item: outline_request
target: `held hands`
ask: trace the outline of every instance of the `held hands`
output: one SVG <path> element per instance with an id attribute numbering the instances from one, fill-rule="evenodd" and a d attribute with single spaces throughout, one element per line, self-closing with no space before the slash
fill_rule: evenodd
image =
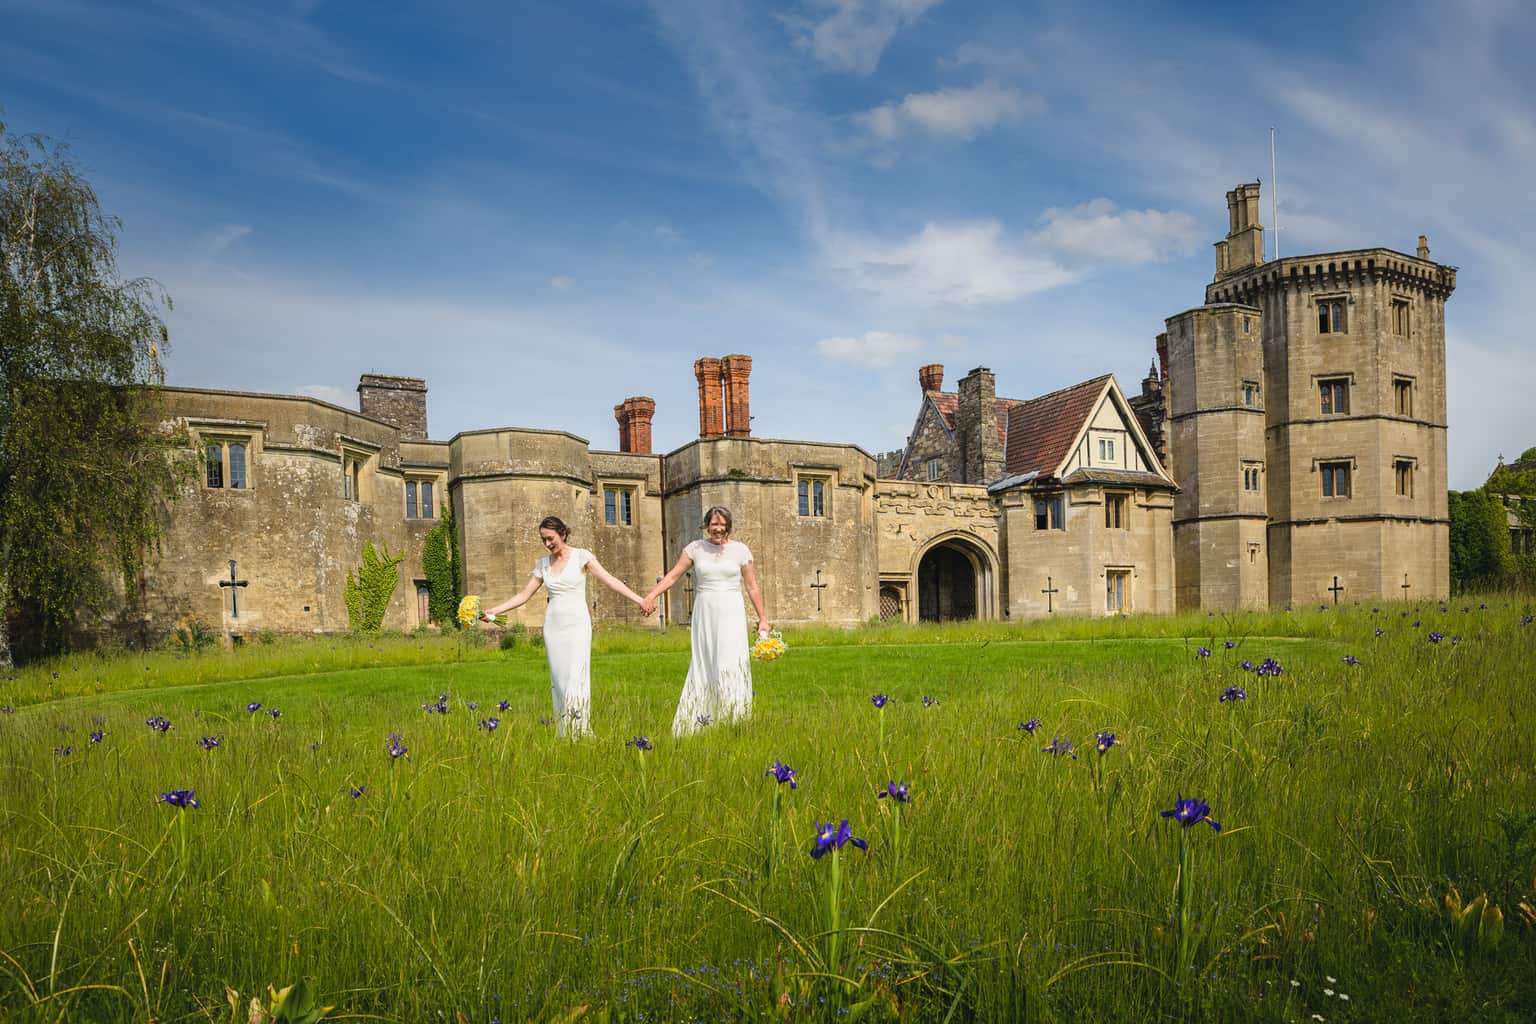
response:
<path id="1" fill-rule="evenodd" d="M 657 606 L 657 601 L 653 596 L 640 599 L 638 603 L 643 616 L 648 617 L 653 614 Z"/>

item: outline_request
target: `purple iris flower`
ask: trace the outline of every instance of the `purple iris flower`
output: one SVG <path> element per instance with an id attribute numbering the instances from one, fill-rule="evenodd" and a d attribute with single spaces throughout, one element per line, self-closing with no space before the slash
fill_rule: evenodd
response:
<path id="1" fill-rule="evenodd" d="M 810 852 L 813 859 L 818 859 L 827 852 L 839 850 L 846 845 L 852 845 L 867 852 L 867 842 L 852 835 L 849 819 L 843 819 L 838 827 L 828 823 L 818 826 L 816 845 Z"/>
<path id="2" fill-rule="evenodd" d="M 1437 644 L 1441 642 L 1444 638 L 1444 634 L 1436 631 L 1431 631 L 1428 635 L 1428 639 L 1430 643 Z"/>
<path id="3" fill-rule="evenodd" d="M 706 727 L 712 724 L 713 720 L 710 715 L 701 713 L 696 718 L 696 724 L 701 727 Z"/>
<path id="4" fill-rule="evenodd" d="M 1101 755 L 1105 753 L 1112 747 L 1119 744 L 1115 733 L 1107 731 L 1100 731 L 1096 733 L 1096 748 Z"/>
<path id="5" fill-rule="evenodd" d="M 1024 731 L 1032 735 L 1041 725 L 1041 720 L 1037 718 L 1033 718 L 1029 720 L 1020 722 L 1016 729 L 1019 731 Z"/>
<path id="6" fill-rule="evenodd" d="M 922 706 L 927 707 L 938 705 L 941 702 L 936 698 L 925 695 L 922 699 Z"/>
<path id="7" fill-rule="evenodd" d="M 194 795 L 194 791 L 185 789 L 180 789 L 159 795 L 159 801 L 180 808 L 198 808 L 199 804 Z"/>
<path id="8" fill-rule="evenodd" d="M 1360 664 L 1360 660 L 1352 654 L 1344 656 L 1342 660 L 1343 664 L 1350 666 L 1355 666 Z"/>
<path id="9" fill-rule="evenodd" d="M 1526 626 L 1530 625 L 1533 621 L 1533 616 L 1529 615 L 1525 615 L 1521 621 L 1521 626 Z"/>
<path id="10" fill-rule="evenodd" d="M 356 799 L 363 796 L 366 791 L 366 786 L 360 786 L 356 787 L 349 787 L 349 793 L 352 798 Z"/>
<path id="11" fill-rule="evenodd" d="M 1377 628 L 1375 631 L 1375 635 L 1378 639 L 1383 636 L 1385 632 L 1383 628 Z"/>
<path id="12" fill-rule="evenodd" d="M 94 744 L 98 744 L 102 742 L 106 734 L 107 734 L 105 730 L 94 730 L 89 733 L 90 743 Z"/>
<path id="13" fill-rule="evenodd" d="M 146 720 L 146 725 L 155 731 L 163 733 L 167 731 L 171 728 L 171 722 L 162 716 L 157 715 Z"/>
<path id="14" fill-rule="evenodd" d="M 911 798 L 907 784 L 904 782 L 899 785 L 892 779 L 883 791 L 877 791 L 877 799 L 890 798 L 897 803 L 911 803 Z"/>
<path id="15" fill-rule="evenodd" d="M 510 701 L 503 699 L 497 705 L 499 711 L 504 712 L 508 711 L 510 708 Z"/>
<path id="16" fill-rule="evenodd" d="M 1480 603 L 1479 610 L 1486 610 L 1487 608 L 1486 603 Z"/>
<path id="17" fill-rule="evenodd" d="M 430 701 L 423 704 L 422 707 L 425 712 L 429 714 L 440 714 L 445 715 L 449 712 L 448 703 L 448 695 L 444 694 L 438 697 L 436 701 Z"/>
<path id="18" fill-rule="evenodd" d="M 1199 658 L 1209 658 L 1211 655 L 1211 650 L 1200 645 L 1196 650 L 1196 656 Z"/>
<path id="19" fill-rule="evenodd" d="M 547 727 L 553 725 L 557 719 L 551 716 L 544 716 L 539 719 L 539 724 Z"/>
<path id="20" fill-rule="evenodd" d="M 267 713 L 271 718 L 276 719 L 280 717 L 282 713 L 279 709 L 274 707 L 268 710 Z"/>
<path id="21" fill-rule="evenodd" d="M 1246 690 L 1237 686 L 1231 686 L 1226 689 L 1219 699 L 1219 702 L 1246 700 Z"/>
<path id="22" fill-rule="evenodd" d="M 408 754 L 408 748 L 403 745 L 402 737 L 398 734 L 390 733 L 389 738 L 390 742 L 389 753 L 392 759 L 397 759 Z"/>
<path id="23" fill-rule="evenodd" d="M 57 671 L 51 672 L 51 679 L 54 680 L 58 679 L 59 674 Z"/>
<path id="24" fill-rule="evenodd" d="M 885 693 L 877 693 L 870 698 L 871 702 L 875 708 L 882 709 L 886 706 L 890 699 Z"/>
<path id="25" fill-rule="evenodd" d="M 638 736 L 625 744 L 633 746 L 638 750 L 643 751 L 649 751 L 654 748 L 647 736 Z"/>
<path id="26" fill-rule="evenodd" d="M 467 702 L 467 708 L 472 711 L 477 710 L 479 706 L 478 702 Z"/>
<path id="27" fill-rule="evenodd" d="M 1052 743 L 1046 747 L 1041 748 L 1042 752 L 1050 753 L 1054 756 L 1059 756 L 1069 754 L 1075 759 L 1076 755 L 1072 753 L 1073 746 L 1069 739 L 1053 737 Z"/>
<path id="28" fill-rule="evenodd" d="M 1223 645 L 1225 649 L 1230 650 L 1235 648 L 1236 643 L 1230 639 L 1225 641 Z"/>
<path id="29" fill-rule="evenodd" d="M 16 709 L 11 705 L 0 706 L 0 713 L 10 714 L 14 714 Z"/>
<path id="30" fill-rule="evenodd" d="M 498 718 L 493 716 L 485 718 L 479 722 L 479 728 L 493 733 L 499 726 L 500 722 Z"/>
<path id="31" fill-rule="evenodd" d="M 1451 640 L 1451 645 L 1454 646 L 1458 644 L 1461 639 L 1459 635 L 1454 635 L 1450 638 Z"/>
<path id="32" fill-rule="evenodd" d="M 770 775 L 775 777 L 777 783 L 781 785 L 787 781 L 793 791 L 798 786 L 795 780 L 796 770 L 776 759 L 773 766 L 766 771 L 764 775 Z"/>
<path id="33" fill-rule="evenodd" d="M 1266 658 L 1255 670 L 1256 674 L 1262 676 L 1278 677 L 1283 675 L 1283 668 L 1274 658 Z"/>
<path id="34" fill-rule="evenodd" d="M 221 737 L 217 736 L 205 736 L 197 741 L 197 745 L 206 751 L 210 751 L 221 746 Z"/>
<path id="35" fill-rule="evenodd" d="M 262 708 L 262 704 L 256 700 L 247 704 L 246 707 L 247 712 L 253 713 L 260 710 Z"/>
<path id="36" fill-rule="evenodd" d="M 1197 798 L 1181 798 L 1177 799 L 1173 809 L 1160 811 L 1161 817 L 1173 817 L 1185 828 L 1204 822 L 1219 833 L 1221 829 L 1220 823 L 1209 817 L 1211 809 L 1208 804 Z"/>
<path id="37" fill-rule="evenodd" d="M 57 747 L 53 750 L 55 755 L 61 757 L 67 757 L 73 754 L 74 750 L 74 745 L 67 745 L 65 746 Z"/>
<path id="38" fill-rule="evenodd" d="M 1421 620 L 1416 620 L 1412 624 L 1412 628 L 1419 628 L 1422 623 Z"/>
<path id="39" fill-rule="evenodd" d="M 1252 662 L 1248 660 L 1244 660 L 1239 666 L 1243 671 L 1250 672 L 1254 671 L 1255 667 Z"/>

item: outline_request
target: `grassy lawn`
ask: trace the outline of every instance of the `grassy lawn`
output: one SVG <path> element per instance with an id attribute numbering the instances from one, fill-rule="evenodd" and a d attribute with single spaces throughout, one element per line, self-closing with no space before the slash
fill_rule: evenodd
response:
<path id="1" fill-rule="evenodd" d="M 434 636 L 288 641 L 221 652 L 88 655 L 19 672 L 0 687 L 0 869 L 13 910 L 0 916 L 0 1019 L 27 1021 L 244 1020 L 251 995 L 307 977 L 337 1017 L 406 1021 L 641 1020 L 1248 1020 L 1531 1019 L 1536 1009 L 1536 902 L 1536 729 L 1528 681 L 1536 630 L 1513 598 L 1286 613 L 789 632 L 787 658 L 755 667 L 755 718 L 675 742 L 668 730 L 688 658 L 686 634 L 602 633 L 592 663 L 595 738 L 571 744 L 554 735 L 543 652 L 525 641 L 510 652 Z M 811 858 L 820 825 L 844 819 L 868 847 Z M 1216 829 L 1161 816 L 1182 797 L 1207 801 Z M 1485 893 L 1492 909 L 1453 920 L 1444 905 L 1452 891 L 1468 902 Z M 796 769 L 794 790 L 765 773 L 777 760 Z M 159 797 L 192 789 L 199 806 L 180 810 Z M 912 802 L 875 796 L 904 782 Z M 1243 670 L 1271 658 L 1279 675 Z"/>

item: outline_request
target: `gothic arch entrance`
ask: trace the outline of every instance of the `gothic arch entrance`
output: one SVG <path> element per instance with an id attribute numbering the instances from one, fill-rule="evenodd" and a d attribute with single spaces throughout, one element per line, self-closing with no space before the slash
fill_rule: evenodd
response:
<path id="1" fill-rule="evenodd" d="M 920 557 L 917 568 L 917 610 L 919 621 L 945 622 L 994 617 L 992 561 L 985 549 L 961 536 L 952 536 L 933 543 Z"/>

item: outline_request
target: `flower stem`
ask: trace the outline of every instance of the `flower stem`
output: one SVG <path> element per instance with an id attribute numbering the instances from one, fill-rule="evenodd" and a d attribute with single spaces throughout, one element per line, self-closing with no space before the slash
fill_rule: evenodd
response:
<path id="1" fill-rule="evenodd" d="M 828 893 L 828 917 L 829 927 L 827 972 L 835 974 L 838 970 L 840 946 L 840 850 L 834 848 L 831 852 L 832 861 Z"/>

